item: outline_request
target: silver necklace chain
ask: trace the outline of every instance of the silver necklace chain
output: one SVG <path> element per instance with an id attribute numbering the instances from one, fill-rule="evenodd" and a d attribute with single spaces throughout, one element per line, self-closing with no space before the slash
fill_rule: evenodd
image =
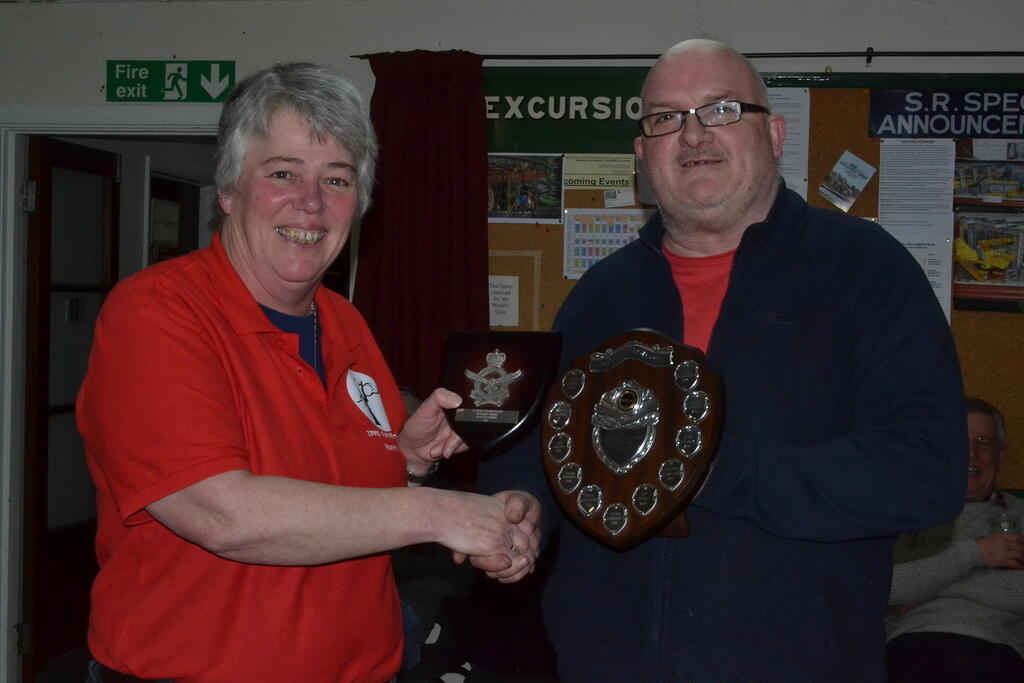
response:
<path id="1" fill-rule="evenodd" d="M 310 302 L 310 312 L 312 316 L 312 322 L 313 364 L 313 368 L 316 374 L 319 375 L 319 368 L 318 339 L 318 314 L 315 302 Z"/>

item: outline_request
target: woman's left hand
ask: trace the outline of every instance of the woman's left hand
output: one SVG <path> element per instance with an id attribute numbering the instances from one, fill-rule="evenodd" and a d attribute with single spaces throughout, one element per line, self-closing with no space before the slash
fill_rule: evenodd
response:
<path id="1" fill-rule="evenodd" d="M 452 430 L 443 409 L 453 409 L 461 405 L 462 399 L 458 394 L 438 387 L 430 395 L 407 420 L 397 438 L 397 444 L 405 456 L 408 472 L 417 475 L 426 474 L 434 464 L 468 448 L 461 438 Z"/>

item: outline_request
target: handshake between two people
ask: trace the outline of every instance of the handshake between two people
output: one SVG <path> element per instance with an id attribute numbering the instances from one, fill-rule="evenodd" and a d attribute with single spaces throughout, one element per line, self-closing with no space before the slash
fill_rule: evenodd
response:
<path id="1" fill-rule="evenodd" d="M 433 489 L 429 494 L 442 508 L 436 542 L 452 550 L 454 562 L 460 564 L 469 559 L 470 563 L 489 577 L 503 583 L 513 583 L 533 572 L 540 549 L 542 509 L 536 497 L 525 491 L 504 491 L 490 496 L 481 494 Z M 398 444 L 405 457 L 409 475 L 419 479 L 431 472 L 439 462 L 467 449 L 467 445 L 451 427 L 443 411 L 458 407 L 462 400 L 459 394 L 440 388 L 434 390 L 408 419 L 398 437 Z"/>

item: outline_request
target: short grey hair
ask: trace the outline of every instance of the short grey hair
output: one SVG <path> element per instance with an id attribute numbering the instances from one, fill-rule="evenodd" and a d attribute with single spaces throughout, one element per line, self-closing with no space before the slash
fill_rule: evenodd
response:
<path id="1" fill-rule="evenodd" d="M 244 157 L 253 139 L 267 137 L 273 116 L 280 110 L 287 110 L 305 119 L 314 138 L 321 143 L 332 139 L 345 148 L 353 157 L 356 167 L 359 217 L 363 215 L 370 205 L 378 149 L 376 137 L 364 101 L 354 86 L 347 80 L 318 65 L 297 62 L 293 63 L 279 63 L 250 75 L 238 83 L 223 107 L 218 126 L 215 178 L 218 191 L 228 193 L 235 190 L 243 169 Z"/>
<path id="2" fill-rule="evenodd" d="M 965 410 L 966 414 L 975 413 L 986 415 L 992 418 L 995 424 L 996 430 L 997 447 L 1001 450 L 1007 446 L 1007 432 L 1005 420 L 1001 411 L 986 401 L 982 399 L 974 397 L 969 397 L 965 399 Z"/>

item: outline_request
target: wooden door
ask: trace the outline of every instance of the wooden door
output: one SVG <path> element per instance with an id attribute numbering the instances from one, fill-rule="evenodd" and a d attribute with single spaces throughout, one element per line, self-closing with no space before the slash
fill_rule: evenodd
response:
<path id="1" fill-rule="evenodd" d="M 22 627 L 23 681 L 32 681 L 52 657 L 85 645 L 89 602 L 89 588 L 97 570 L 94 550 L 95 514 L 92 487 L 85 465 L 83 448 L 74 423 L 74 399 L 85 372 L 95 319 L 103 299 L 117 279 L 118 155 L 43 137 L 31 137 L 29 181 L 35 184 L 35 206 L 28 219 L 27 345 L 24 480 L 24 582 Z"/>

